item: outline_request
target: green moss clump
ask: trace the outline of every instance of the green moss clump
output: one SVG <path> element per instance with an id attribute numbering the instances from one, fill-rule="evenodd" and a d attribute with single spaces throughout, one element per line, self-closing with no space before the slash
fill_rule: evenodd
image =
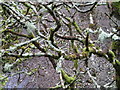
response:
<path id="1" fill-rule="evenodd" d="M 120 54 L 118 53 L 120 50 L 120 40 L 114 40 L 112 43 L 111 48 L 112 46 L 112 50 L 115 54 L 116 55 Z"/>
<path id="2" fill-rule="evenodd" d="M 120 1 L 116 2 L 112 2 L 112 4 L 111 4 L 113 9 L 117 11 L 118 12 L 120 12 Z"/>
<path id="3" fill-rule="evenodd" d="M 73 83 L 71 82 L 75 80 L 75 77 L 72 77 L 68 76 L 68 74 L 63 70 L 61 70 L 61 72 L 62 76 L 66 83 L 71 84 L 69 83 Z"/>
<path id="4" fill-rule="evenodd" d="M 109 50 L 107 53 L 110 63 L 113 63 L 115 59 L 115 53 L 113 51 Z"/>
<path id="5" fill-rule="evenodd" d="M 120 19 L 120 1 L 116 2 L 112 2 L 111 4 L 112 8 L 112 15 L 114 15 L 114 17 L 117 17 L 115 18 Z"/>

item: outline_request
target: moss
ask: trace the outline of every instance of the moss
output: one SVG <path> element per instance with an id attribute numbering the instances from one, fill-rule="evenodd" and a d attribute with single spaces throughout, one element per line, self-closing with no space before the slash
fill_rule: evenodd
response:
<path id="1" fill-rule="evenodd" d="M 114 63 L 115 57 L 115 55 L 113 51 L 109 50 L 107 53 L 109 62 L 112 63 Z"/>
<path id="2" fill-rule="evenodd" d="M 77 71 L 78 65 L 78 60 L 73 60 L 74 64 L 74 67 Z"/>
<path id="3" fill-rule="evenodd" d="M 111 7 L 112 5 L 112 15 L 114 15 L 114 17 L 117 17 L 115 18 L 120 19 L 120 1 L 118 2 L 112 2 Z"/>
<path id="4" fill-rule="evenodd" d="M 94 29 L 96 29 L 96 24 L 89 24 L 89 28 Z"/>
<path id="5" fill-rule="evenodd" d="M 120 61 L 116 59 L 114 63 L 113 61 L 113 65 L 119 65 L 120 67 Z"/>
<path id="6" fill-rule="evenodd" d="M 112 42 L 112 49 L 119 49 L 120 47 L 120 40 L 116 40 Z"/>
<path id="7" fill-rule="evenodd" d="M 83 57 L 88 57 L 89 53 L 88 51 L 83 51 L 82 54 Z"/>
<path id="8" fill-rule="evenodd" d="M 115 58 L 115 55 L 113 51 L 109 50 L 108 54 L 110 55 L 108 56 Z"/>
<path id="9" fill-rule="evenodd" d="M 120 11 L 120 1 L 118 2 L 114 2 L 111 4 L 114 10 L 119 11 Z"/>
<path id="10" fill-rule="evenodd" d="M 71 82 L 75 80 L 75 77 L 71 77 L 67 75 L 67 73 L 63 70 L 61 70 L 61 72 L 62 76 L 66 83 L 70 83 L 68 84 L 73 83 Z"/>
<path id="11" fill-rule="evenodd" d="M 73 54 L 69 55 L 69 58 L 76 58 L 77 57 L 76 54 Z"/>
<path id="12" fill-rule="evenodd" d="M 114 40 L 112 43 L 111 48 L 112 46 L 112 50 L 115 54 L 116 55 L 119 53 L 116 53 L 120 51 L 120 40 Z"/>

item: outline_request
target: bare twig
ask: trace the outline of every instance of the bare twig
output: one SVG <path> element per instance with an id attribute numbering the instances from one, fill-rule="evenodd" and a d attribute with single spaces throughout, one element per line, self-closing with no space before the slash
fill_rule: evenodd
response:
<path id="1" fill-rule="evenodd" d="M 94 84 L 95 84 L 97 88 L 100 88 L 101 86 L 97 84 L 97 83 L 94 79 L 94 77 L 90 74 L 89 69 L 90 68 L 87 68 L 87 72 L 89 76 L 92 80 Z"/>
<path id="2" fill-rule="evenodd" d="M 73 7 L 79 12 L 82 13 L 86 13 L 93 10 L 93 9 L 97 4 L 100 0 L 96 0 L 92 7 L 90 9 L 86 10 L 80 10 L 76 5 L 75 6 L 73 2 L 74 7 L 73 5 Z"/>

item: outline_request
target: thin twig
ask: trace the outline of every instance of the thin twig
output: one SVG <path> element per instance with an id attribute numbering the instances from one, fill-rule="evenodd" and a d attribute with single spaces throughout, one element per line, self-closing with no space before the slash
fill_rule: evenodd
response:
<path id="1" fill-rule="evenodd" d="M 94 79 L 94 77 L 90 74 L 89 69 L 90 68 L 87 68 L 87 72 L 89 76 L 92 80 L 94 84 L 95 84 L 97 88 L 100 88 L 101 86 L 97 84 L 97 83 Z"/>
<path id="2" fill-rule="evenodd" d="M 119 26 L 110 16 L 106 13 L 105 12 L 106 17 L 107 15 L 109 19 L 111 19 L 114 24 L 118 27 Z"/>

